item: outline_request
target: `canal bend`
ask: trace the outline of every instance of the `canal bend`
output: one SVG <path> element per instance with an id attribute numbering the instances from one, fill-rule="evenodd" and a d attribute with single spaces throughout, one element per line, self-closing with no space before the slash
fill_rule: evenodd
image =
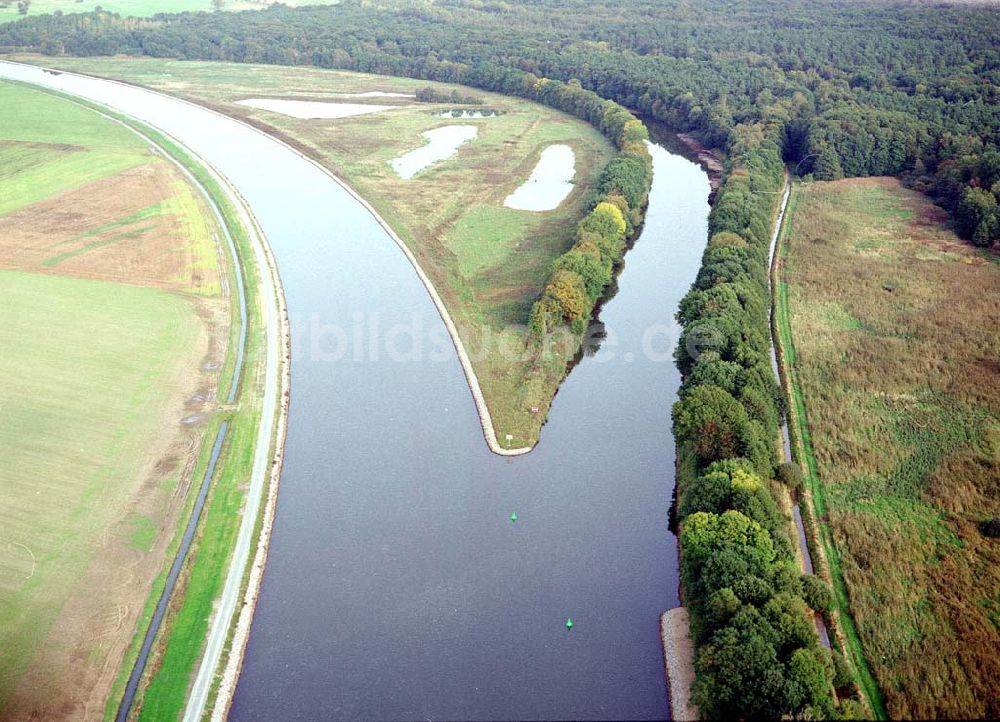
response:
<path id="1" fill-rule="evenodd" d="M 246 200 L 273 248 L 285 291 L 292 336 L 291 402 L 279 501 L 261 593 L 231 716 L 235 720 L 453 718 L 476 719 L 661 719 L 668 716 L 658 616 L 678 603 L 677 542 L 667 529 L 674 480 L 670 409 L 681 383 L 672 356 L 679 332 L 673 315 L 698 270 L 707 232 L 709 181 L 700 167 L 656 144 L 651 145 L 655 175 L 645 227 L 626 260 L 617 292 L 600 313 L 607 337 L 597 354 L 584 358 L 559 390 L 536 451 L 510 461 L 491 454 L 484 445 L 478 417 L 454 350 L 441 354 L 442 319 L 404 256 L 370 213 L 324 172 L 274 139 L 205 109 L 142 89 L 101 80 L 2 65 L 1 74 L 47 85 L 109 106 L 170 134 L 221 172 Z M 413 353 L 390 354 L 386 337 L 392 329 L 410 329 Z M 347 353 L 334 342 L 345 337 L 352 346 Z"/>

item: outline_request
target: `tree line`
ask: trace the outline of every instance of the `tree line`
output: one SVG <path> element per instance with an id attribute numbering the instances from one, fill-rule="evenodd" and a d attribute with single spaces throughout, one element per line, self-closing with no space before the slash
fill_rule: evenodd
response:
<path id="1" fill-rule="evenodd" d="M 641 225 L 652 181 L 652 159 L 644 143 L 648 138 L 648 131 L 644 124 L 619 106 L 603 100 L 606 105 L 601 125 L 613 131 L 621 127 L 615 140 L 620 151 L 601 172 L 592 209 L 577 225 L 575 244 L 552 264 L 552 272 L 539 299 L 533 304 L 528 327 L 537 335 L 545 335 L 567 323 L 575 334 L 582 336 L 595 306 L 612 280 L 615 266 L 620 263 L 626 247 L 626 239 L 632 236 Z"/>
<path id="2" fill-rule="evenodd" d="M 799 573 L 788 528 L 771 492 L 776 476 L 795 483 L 797 466 L 788 463 L 778 470 L 774 448 L 784 411 L 782 397 L 770 364 L 769 288 L 768 277 L 771 226 L 784 181 L 779 125 L 742 127 L 729 155 L 730 168 L 709 217 L 709 240 L 695 284 L 681 302 L 677 317 L 683 329 L 675 357 L 684 379 L 673 412 L 673 427 L 677 448 L 682 583 L 697 652 L 693 698 L 707 718 L 856 718 L 865 711 L 854 695 L 851 673 L 842 656 L 819 647 L 809 611 L 828 612 L 833 594 L 820 578 Z"/>
<path id="3" fill-rule="evenodd" d="M 625 8 L 583 0 L 555 0 L 546 3 L 469 0 L 445 0 L 433 4 L 409 0 L 346 0 L 335 7 L 280 7 L 242 13 L 187 13 L 144 19 L 121 18 L 106 12 L 62 16 L 35 16 L 0 28 L 0 48 L 83 55 L 135 53 L 161 57 L 313 65 L 458 82 L 501 92 L 511 70 L 525 72 L 529 84 L 545 77 L 579 85 L 639 113 L 695 134 L 708 146 L 729 150 L 741 125 L 778 124 L 781 158 L 819 179 L 885 174 L 898 175 L 954 213 L 958 233 L 984 247 L 1000 241 L 999 198 L 988 155 L 1000 142 L 1000 9 L 986 5 L 824 0 L 635 0 Z"/>

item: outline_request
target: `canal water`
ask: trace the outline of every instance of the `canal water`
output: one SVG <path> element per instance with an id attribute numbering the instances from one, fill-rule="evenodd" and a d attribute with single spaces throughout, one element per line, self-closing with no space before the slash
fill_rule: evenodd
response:
<path id="1" fill-rule="evenodd" d="M 678 336 L 674 313 L 697 272 L 706 237 L 709 183 L 700 167 L 658 145 L 651 146 L 655 176 L 645 228 L 627 258 L 616 293 L 600 313 L 607 337 L 596 353 L 585 356 L 560 389 L 535 452 L 509 460 L 488 452 L 466 382 L 433 304 L 401 252 L 362 206 L 312 164 L 245 126 L 173 99 L 105 82 L 2 64 L 0 74 L 45 83 L 109 105 L 172 134 L 226 175 L 248 201 L 274 249 L 290 310 L 293 354 L 289 429 L 277 512 L 264 581 L 231 719 L 657 719 L 669 716 L 658 624 L 661 612 L 678 604 L 677 549 L 667 523 L 674 482 L 670 411 L 680 380 L 671 356 Z"/>

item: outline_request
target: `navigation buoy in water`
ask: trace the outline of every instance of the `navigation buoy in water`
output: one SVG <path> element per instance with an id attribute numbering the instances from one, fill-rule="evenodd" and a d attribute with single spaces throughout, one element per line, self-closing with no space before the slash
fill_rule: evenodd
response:
<path id="1" fill-rule="evenodd" d="M 571 630 L 573 628 L 574 624 L 571 618 L 567 618 L 566 625 L 567 630 Z"/>
<path id="2" fill-rule="evenodd" d="M 512 523 L 517 521 L 518 519 L 516 512 L 515 512 L 511 514 L 510 519 Z"/>

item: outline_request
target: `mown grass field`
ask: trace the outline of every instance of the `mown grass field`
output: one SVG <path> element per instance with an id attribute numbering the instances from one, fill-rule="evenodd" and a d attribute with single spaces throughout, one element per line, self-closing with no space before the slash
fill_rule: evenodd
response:
<path id="1" fill-rule="evenodd" d="M 833 542 L 828 561 L 842 575 L 861 646 L 882 690 L 890 718 L 996 717 L 1000 712 L 996 684 L 1000 671 L 1000 545 L 980 533 L 977 522 L 1000 514 L 1000 314 L 996 301 L 1000 270 L 997 259 L 968 247 L 945 226 L 942 211 L 891 179 L 861 179 L 801 185 L 792 214 L 779 291 L 790 313 L 786 357 L 794 369 L 794 404 L 807 425 L 814 502 L 821 529 Z"/>
<path id="2" fill-rule="evenodd" d="M 268 129 L 321 162 L 353 187 L 372 204 L 413 251 L 447 305 L 472 356 L 500 440 L 511 434 L 513 448 L 534 444 L 555 391 L 565 372 L 565 349 L 555 343 L 553 354 L 543 358 L 517 353 L 528 315 L 548 276 L 552 260 L 572 245 L 575 226 L 586 210 L 595 179 L 614 152 L 609 143 L 591 126 L 554 110 L 514 98 L 425 81 L 308 68 L 133 59 L 57 59 L 44 59 L 66 69 L 126 80 L 191 99 Z M 410 94 L 429 85 L 448 93 L 453 90 L 482 99 L 482 107 L 501 111 L 498 117 L 450 119 L 437 114 L 463 105 L 448 103 L 421 103 L 399 98 L 338 98 L 342 100 L 404 106 L 390 111 L 334 120 L 303 120 L 234 104 L 237 99 L 256 98 L 337 99 L 336 94 L 378 91 Z M 533 212 L 504 208 L 502 200 L 528 178 L 542 151 L 553 143 L 568 143 L 575 151 L 577 185 L 567 200 L 553 211 Z M 388 161 L 425 144 L 422 131 L 453 124 L 476 124 L 479 137 L 461 147 L 454 156 L 406 180 L 398 178 Z M 501 334 L 514 353 L 496 352 Z"/>
<path id="3" fill-rule="evenodd" d="M 31 145 L 32 160 L 0 178 L 0 197 L 8 204 L 0 216 L 0 292 L 5 310 L 0 316 L 0 372 L 6 380 L 0 387 L 0 486 L 5 492 L 0 514 L 0 717 L 57 719 L 99 716 L 148 594 L 165 561 L 208 424 L 218 372 L 204 369 L 206 360 L 222 361 L 229 333 L 227 303 L 221 299 L 217 253 L 205 207 L 177 170 L 123 127 L 70 101 L 18 85 L 0 82 L 0 148 Z M 67 166 L 67 156 L 93 158 L 93 162 Z"/>

